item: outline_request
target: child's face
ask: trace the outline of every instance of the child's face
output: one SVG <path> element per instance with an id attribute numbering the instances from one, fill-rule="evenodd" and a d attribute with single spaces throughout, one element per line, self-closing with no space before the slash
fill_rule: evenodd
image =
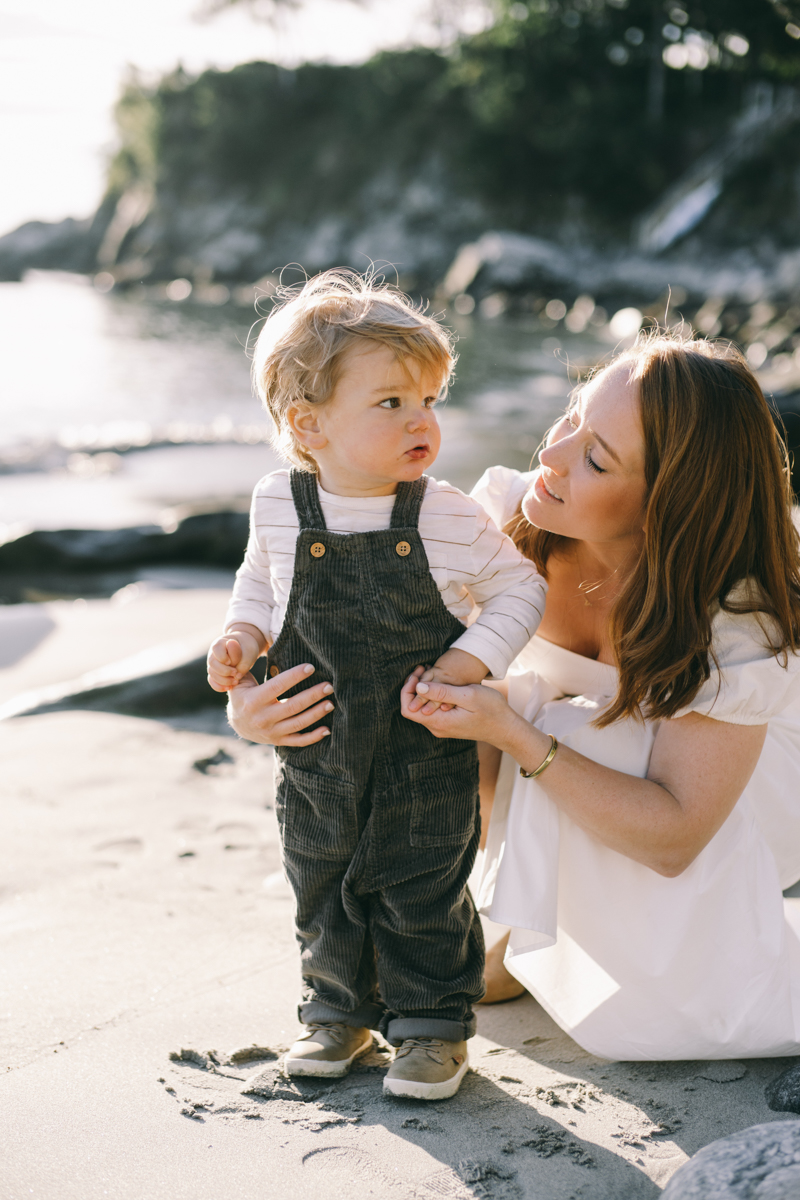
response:
<path id="1" fill-rule="evenodd" d="M 327 491 L 345 495 L 383 495 L 395 493 L 398 482 L 416 480 L 435 462 L 442 437 L 434 410 L 444 380 L 414 360 L 398 361 L 391 348 L 367 341 L 347 352 L 339 381 L 329 402 L 312 410 L 311 419 L 316 426 L 315 443 L 307 443 L 319 469 L 320 485 Z"/>

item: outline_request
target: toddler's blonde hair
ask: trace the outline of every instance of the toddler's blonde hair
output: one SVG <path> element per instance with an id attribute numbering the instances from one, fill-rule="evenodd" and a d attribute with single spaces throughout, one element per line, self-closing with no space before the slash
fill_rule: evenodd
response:
<path id="1" fill-rule="evenodd" d="M 332 269 L 310 279 L 299 289 L 285 288 L 278 293 L 279 300 L 265 322 L 255 345 L 253 364 L 253 383 L 274 423 L 271 441 L 278 453 L 303 470 L 316 473 L 317 465 L 310 453 L 296 440 L 287 418 L 288 409 L 296 405 L 321 405 L 330 399 L 338 382 L 346 352 L 365 338 L 392 349 L 401 363 L 409 359 L 440 375 L 445 389 L 456 363 L 451 334 L 400 291 L 369 274 L 363 275 L 344 269 Z"/>

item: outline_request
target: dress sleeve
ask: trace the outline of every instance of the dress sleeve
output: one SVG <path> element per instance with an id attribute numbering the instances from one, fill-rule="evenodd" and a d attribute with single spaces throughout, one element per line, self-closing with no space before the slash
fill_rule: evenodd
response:
<path id="1" fill-rule="evenodd" d="M 501 466 L 494 466 L 486 470 L 472 490 L 471 495 L 486 511 L 497 526 L 502 529 L 514 515 L 533 477 L 534 472 L 522 473 L 516 470 Z"/>
<path id="2" fill-rule="evenodd" d="M 251 505 L 249 538 L 243 562 L 237 572 L 232 595 L 226 614 L 224 626 L 226 630 L 234 623 L 245 623 L 253 625 L 260 630 L 269 642 L 271 635 L 272 615 L 276 600 L 271 580 L 269 555 L 266 537 L 266 527 L 260 524 L 257 513 L 261 505 L 265 481 L 261 480 L 254 491 Z"/>
<path id="3" fill-rule="evenodd" d="M 733 614 L 720 611 L 714 619 L 712 630 L 712 645 L 719 663 L 719 670 L 712 669 L 710 676 L 691 703 L 677 713 L 676 718 L 694 712 L 718 720 L 741 725 L 761 725 L 791 708 L 800 713 L 800 656 L 790 653 L 776 655 L 769 645 L 769 639 L 756 614 Z"/>

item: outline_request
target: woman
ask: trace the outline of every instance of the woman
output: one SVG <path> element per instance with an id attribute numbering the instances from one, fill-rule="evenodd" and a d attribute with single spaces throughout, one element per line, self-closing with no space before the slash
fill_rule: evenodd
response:
<path id="1" fill-rule="evenodd" d="M 404 713 L 440 737 L 476 737 L 503 754 L 479 900 L 492 918 L 512 927 L 507 968 L 582 1046 L 602 1056 L 627 1059 L 711 1058 L 796 1054 L 800 1048 L 800 946 L 780 891 L 800 879 L 800 575 L 786 464 L 762 392 L 739 353 L 729 348 L 653 335 L 598 374 L 581 391 L 540 454 L 540 469 L 528 477 L 497 468 L 485 476 L 475 493 L 549 578 L 545 619 L 508 680 L 508 700 L 488 687 L 457 689 L 410 680 L 404 691 Z"/>
<path id="2" fill-rule="evenodd" d="M 791 521 L 787 471 L 763 395 L 740 355 L 720 347 L 653 336 L 597 374 L 582 390 L 540 454 L 540 468 L 529 477 L 497 468 L 480 481 L 478 497 L 549 577 L 545 619 L 508 680 L 508 698 L 490 687 L 452 688 L 409 680 L 403 694 L 404 713 L 439 737 L 477 738 L 492 747 L 483 775 L 499 770 L 480 900 L 493 919 L 513 927 L 507 967 L 582 1046 L 605 1057 L 631 1059 L 700 1058 L 794 1054 L 800 1045 L 800 944 L 786 918 L 781 890 L 800 879 L 800 592 L 797 539 Z M 308 739 L 323 684 L 282 705 L 278 695 L 297 681 L 288 671 L 284 678 L 232 694 L 234 728 L 255 740 Z"/>

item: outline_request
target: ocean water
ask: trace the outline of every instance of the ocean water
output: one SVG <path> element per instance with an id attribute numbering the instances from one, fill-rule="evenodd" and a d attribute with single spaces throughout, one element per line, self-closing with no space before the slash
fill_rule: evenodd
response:
<path id="1" fill-rule="evenodd" d="M 173 302 L 152 292 L 100 294 L 86 278 L 32 271 L 23 283 L 0 283 L 0 324 L 3 346 L 0 365 L 0 524 L 8 527 L 104 527 L 175 518 L 175 513 L 244 505 L 258 477 L 279 465 L 268 444 L 268 420 L 251 392 L 247 347 L 258 329 L 259 315 L 252 304 Z M 496 315 L 445 316 L 458 338 L 459 363 L 449 399 L 440 411 L 444 445 L 433 472 L 468 490 L 486 467 L 498 462 L 526 469 L 546 429 L 563 409 L 579 369 L 594 363 L 610 350 L 607 327 L 571 334 L 560 322 L 548 329 L 536 317 L 508 317 Z"/>

